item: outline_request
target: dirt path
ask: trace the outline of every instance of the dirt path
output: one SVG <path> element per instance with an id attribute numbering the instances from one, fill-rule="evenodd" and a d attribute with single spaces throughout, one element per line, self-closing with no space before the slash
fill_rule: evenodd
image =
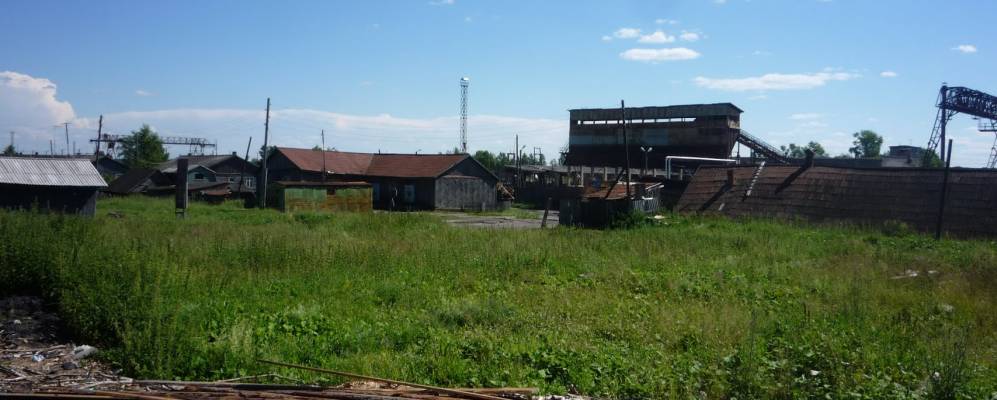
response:
<path id="1" fill-rule="evenodd" d="M 520 218 L 509 216 L 494 216 L 453 212 L 437 212 L 433 214 L 440 216 L 448 223 L 455 226 L 482 228 L 499 228 L 522 229 L 539 229 L 541 225 L 543 210 L 535 210 L 539 215 L 535 218 Z M 546 228 L 552 228 L 558 226 L 558 211 L 553 210 L 549 212 Z"/>

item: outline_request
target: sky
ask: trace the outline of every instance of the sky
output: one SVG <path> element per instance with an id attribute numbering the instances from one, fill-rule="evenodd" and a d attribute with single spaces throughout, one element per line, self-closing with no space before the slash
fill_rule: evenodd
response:
<path id="1" fill-rule="evenodd" d="M 271 98 L 271 144 L 308 148 L 320 144 L 323 128 L 327 146 L 343 151 L 440 153 L 456 147 L 459 135 L 459 78 L 469 77 L 468 149 L 511 153 L 518 133 L 520 146 L 539 147 L 550 159 L 567 143 L 569 108 L 639 106 L 731 102 L 743 109 L 742 128 L 776 146 L 817 140 L 832 154 L 846 153 L 856 130 L 872 129 L 885 137 L 883 145 L 926 145 L 936 115 L 935 102 L 942 82 L 997 94 L 997 27 L 981 16 L 997 13 L 997 1 L 735 0 L 637 1 L 511 1 L 442 0 L 386 1 L 91 1 L 5 0 L 0 9 L 0 133 L 13 132 L 17 149 L 48 154 L 50 139 L 57 153 L 67 148 L 63 123 L 69 123 L 70 149 L 91 153 L 99 115 L 104 115 L 104 133 L 126 134 L 147 123 L 164 136 L 202 136 L 218 143 L 217 153 L 244 152 L 251 136 L 254 149 L 263 143 L 266 98 Z M 953 165 L 983 167 L 990 154 L 995 134 L 978 132 L 971 117 L 957 114 L 948 127 L 954 141 Z M 171 155 L 186 154 L 187 147 L 169 147 Z"/>

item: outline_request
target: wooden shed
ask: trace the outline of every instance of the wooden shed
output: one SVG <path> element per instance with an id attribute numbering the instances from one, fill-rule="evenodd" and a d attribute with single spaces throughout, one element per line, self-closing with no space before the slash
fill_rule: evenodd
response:
<path id="1" fill-rule="evenodd" d="M 0 157 L 0 208 L 38 210 L 91 216 L 95 214 L 98 191 L 108 185 L 89 159 L 72 159 Z"/>

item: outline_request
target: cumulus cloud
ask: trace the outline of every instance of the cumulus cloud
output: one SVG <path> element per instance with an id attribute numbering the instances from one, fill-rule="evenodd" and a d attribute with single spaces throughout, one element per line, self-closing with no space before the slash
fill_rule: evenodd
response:
<path id="1" fill-rule="evenodd" d="M 430 1 L 428 4 L 435 6 L 453 5 L 455 2 L 455 0 L 433 0 L 435 1 Z"/>
<path id="2" fill-rule="evenodd" d="M 977 49 L 975 45 L 967 44 L 962 44 L 952 48 L 952 50 L 960 52 L 966 54 L 976 53 Z"/>
<path id="3" fill-rule="evenodd" d="M 675 36 L 665 34 L 663 31 L 658 30 L 651 34 L 641 36 L 638 40 L 638 42 L 643 43 L 670 43 L 675 41 Z"/>
<path id="4" fill-rule="evenodd" d="M 659 18 L 655 20 L 655 23 L 661 25 L 663 24 L 674 25 L 679 23 L 679 21 L 671 19 L 670 19 Z"/>
<path id="5" fill-rule="evenodd" d="M 680 39 L 684 41 L 690 41 L 690 42 L 699 40 L 700 39 L 700 35 L 698 33 L 694 32 L 682 31 L 682 32 L 679 36 Z"/>
<path id="6" fill-rule="evenodd" d="M 617 38 L 624 39 L 637 38 L 640 34 L 640 29 L 632 28 L 628 28 L 624 27 L 619 29 L 613 33 L 613 36 Z"/>
<path id="7" fill-rule="evenodd" d="M 146 97 L 152 96 L 155 94 L 154 93 L 141 89 L 139 89 L 135 91 L 135 94 L 139 96 Z"/>
<path id="8" fill-rule="evenodd" d="M 700 57 L 700 53 L 688 48 L 681 47 L 677 48 L 662 48 L 658 49 L 640 48 L 629 49 L 619 55 L 624 60 L 648 62 L 675 61 L 696 59 Z"/>
<path id="9" fill-rule="evenodd" d="M 771 73 L 756 77 L 738 78 L 718 78 L 696 77 L 693 82 L 698 86 L 714 90 L 731 91 L 754 91 L 777 90 L 796 90 L 811 89 L 823 86 L 832 81 L 844 81 L 858 78 L 859 75 L 850 73 L 825 71 L 811 74 L 789 74 Z"/>
<path id="10" fill-rule="evenodd" d="M 48 147 L 48 140 L 54 138 L 53 126 L 72 120 L 76 117 L 72 105 L 65 101 L 60 101 L 57 97 L 57 86 L 50 80 L 12 71 L 0 71 L 0 130 L 5 133 L 9 131 L 15 131 L 17 139 L 16 146 L 23 149 L 25 141 L 44 142 L 46 151 Z"/>
<path id="11" fill-rule="evenodd" d="M 789 116 L 790 120 L 810 120 L 817 119 L 821 117 L 821 114 L 817 113 L 796 113 Z"/>
<path id="12" fill-rule="evenodd" d="M 892 71 L 884 71 L 880 73 L 880 76 L 886 78 L 894 78 L 898 76 L 898 75 L 896 72 Z"/>

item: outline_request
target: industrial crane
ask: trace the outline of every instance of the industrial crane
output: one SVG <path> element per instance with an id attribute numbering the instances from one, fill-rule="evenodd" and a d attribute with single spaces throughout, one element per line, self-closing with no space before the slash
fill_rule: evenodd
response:
<path id="1" fill-rule="evenodd" d="M 987 132 L 997 132 L 997 97 L 975 90 L 964 87 L 950 87 L 943 85 L 940 90 L 937 104 L 938 112 L 931 136 L 927 146 L 927 150 L 936 151 L 941 147 L 938 153 L 940 159 L 945 163 L 946 126 L 949 120 L 957 113 L 963 113 L 976 117 L 979 121 L 980 131 Z M 987 165 L 988 169 L 997 166 L 997 138 L 996 139 Z M 926 152 L 926 158 L 930 153 Z"/>

